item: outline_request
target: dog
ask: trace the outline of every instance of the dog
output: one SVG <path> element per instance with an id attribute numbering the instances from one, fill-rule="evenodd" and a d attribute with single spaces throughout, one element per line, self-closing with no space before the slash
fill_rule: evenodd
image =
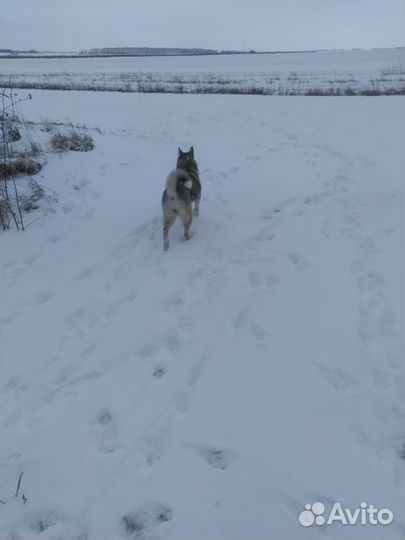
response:
<path id="1" fill-rule="evenodd" d="M 176 167 L 169 175 L 166 182 L 166 187 L 162 196 L 163 222 L 163 245 L 165 252 L 169 247 L 169 231 L 178 215 L 182 221 L 184 228 L 184 239 L 188 240 L 190 236 L 189 232 L 192 220 L 192 203 L 194 203 L 194 214 L 198 216 L 202 190 L 197 163 L 194 158 L 194 149 L 192 145 L 188 152 L 184 152 L 178 147 L 178 157 Z"/>

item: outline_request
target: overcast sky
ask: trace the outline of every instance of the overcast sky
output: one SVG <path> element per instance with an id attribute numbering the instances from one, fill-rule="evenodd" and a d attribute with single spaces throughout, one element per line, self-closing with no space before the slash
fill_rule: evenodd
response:
<path id="1" fill-rule="evenodd" d="M 87 48 L 110 46 L 198 47 L 220 49 L 293 50 L 327 48 L 362 48 L 404 46 L 404 0 L 0 0 L 0 48 L 78 51 Z"/>

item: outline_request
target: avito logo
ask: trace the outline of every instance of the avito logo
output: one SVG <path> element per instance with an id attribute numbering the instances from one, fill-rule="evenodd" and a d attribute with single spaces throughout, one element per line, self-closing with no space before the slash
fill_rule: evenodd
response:
<path id="1" fill-rule="evenodd" d="M 386 508 L 379 510 L 372 504 L 368 505 L 364 502 L 361 503 L 359 508 L 352 510 L 342 507 L 341 503 L 335 501 L 328 516 L 325 516 L 325 505 L 321 502 L 305 505 L 305 510 L 301 512 L 298 519 L 301 525 L 308 527 L 314 524 L 319 526 L 328 525 L 335 523 L 339 523 L 343 525 L 388 525 L 394 520 L 393 512 Z"/>

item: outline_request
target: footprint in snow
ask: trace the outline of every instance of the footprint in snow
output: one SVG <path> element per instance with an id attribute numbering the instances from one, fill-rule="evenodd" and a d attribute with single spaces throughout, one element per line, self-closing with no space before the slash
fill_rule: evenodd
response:
<path id="1" fill-rule="evenodd" d="M 81 353 L 81 356 L 88 356 L 92 354 L 97 348 L 97 342 L 89 342 L 84 348 Z"/>
<path id="2" fill-rule="evenodd" d="M 99 452 L 107 454 L 113 453 L 116 449 L 117 445 L 117 440 L 118 434 L 116 424 L 112 415 L 108 408 L 102 408 L 97 414 L 93 422 L 90 430 L 93 436 L 96 440 L 96 442 Z"/>
<path id="3" fill-rule="evenodd" d="M 189 375 L 188 373 L 187 384 L 190 387 L 194 387 L 200 378 L 202 373 L 202 368 L 201 366 L 196 364 L 190 370 Z"/>
<path id="4" fill-rule="evenodd" d="M 46 304 L 53 294 L 49 291 L 43 291 L 37 294 L 32 297 L 28 304 L 21 306 L 23 309 L 28 307 L 31 308 L 35 308 L 42 305 Z M 7 315 L 0 318 L 0 328 L 6 326 L 11 323 L 18 318 L 19 311 L 15 311 Z"/>
<path id="5" fill-rule="evenodd" d="M 174 308 L 175 309 L 180 307 L 184 304 L 185 296 L 184 291 L 180 290 L 167 297 L 164 301 L 164 306 L 165 310 L 170 311 Z"/>
<path id="6" fill-rule="evenodd" d="M 92 189 L 89 193 L 93 200 L 97 200 L 102 195 L 101 192 L 93 190 Z"/>
<path id="7" fill-rule="evenodd" d="M 8 325 L 14 321 L 18 316 L 18 312 L 14 312 L 0 318 L 0 329 Z"/>
<path id="8" fill-rule="evenodd" d="M 84 221 L 88 221 L 93 216 L 94 212 L 95 211 L 91 208 L 88 209 L 84 211 L 84 212 L 79 215 L 80 219 Z"/>
<path id="9" fill-rule="evenodd" d="M 201 444 L 193 444 L 188 447 L 195 452 L 211 467 L 215 469 L 224 470 L 228 469 L 231 465 L 237 458 L 237 455 L 234 451 L 219 447 Z"/>
<path id="10" fill-rule="evenodd" d="M 179 413 L 184 414 L 189 410 L 191 401 L 191 396 L 189 391 L 188 391 L 184 388 L 178 388 L 176 391 L 174 399 L 176 408 Z"/>
<path id="11" fill-rule="evenodd" d="M 272 274 L 268 274 L 266 277 L 266 284 L 268 287 L 272 287 L 276 285 L 280 282 L 280 280 L 277 276 Z"/>
<path id="12" fill-rule="evenodd" d="M 29 522 L 30 529 L 36 534 L 40 534 L 48 529 L 57 525 L 58 520 L 58 516 L 57 511 L 53 510 L 44 511 L 40 512 L 36 512 L 30 517 Z"/>
<path id="13" fill-rule="evenodd" d="M 300 269 L 304 268 L 305 264 L 303 261 L 303 259 L 299 254 L 291 252 L 292 253 L 288 253 L 287 256 L 290 262 L 299 269 Z"/>
<path id="14" fill-rule="evenodd" d="M 124 530 L 129 536 L 137 538 L 153 537 L 157 536 L 152 532 L 153 528 L 167 522 L 171 521 L 173 518 L 173 510 L 169 505 L 158 503 L 149 503 L 143 505 L 136 511 L 125 514 L 120 521 Z"/>
<path id="15" fill-rule="evenodd" d="M 360 305 L 359 310 L 358 334 L 360 340 L 365 346 L 369 346 L 378 335 L 389 341 L 397 336 L 397 324 L 394 310 L 383 301 L 381 296 L 378 292 L 374 292 L 369 296 L 368 300 Z"/>
<path id="16" fill-rule="evenodd" d="M 56 508 L 40 508 L 42 509 L 29 512 L 26 518 L 21 524 L 24 528 L 22 533 L 13 532 L 10 537 L 25 537 L 25 527 L 27 524 L 32 532 L 30 536 L 35 538 L 44 537 L 52 538 L 61 536 L 68 538 L 76 538 L 80 539 L 88 537 L 88 534 L 80 521 L 70 519 L 63 510 Z M 63 530 L 62 535 L 58 533 Z"/>
<path id="17" fill-rule="evenodd" d="M 265 338 L 266 334 L 266 330 L 259 324 L 255 323 L 252 324 L 251 324 L 249 329 L 252 336 L 254 338 L 259 341 L 261 341 Z"/>
<path id="18" fill-rule="evenodd" d="M 104 177 L 106 176 L 106 171 L 108 167 L 108 163 L 104 163 L 106 164 L 101 165 L 98 170 L 99 170 L 99 176 Z"/>
<path id="19" fill-rule="evenodd" d="M 155 341 L 151 341 L 142 345 L 137 351 L 137 356 L 141 359 L 147 359 L 154 355 L 157 352 L 159 348 Z"/>
<path id="20" fill-rule="evenodd" d="M 34 261 L 35 262 L 39 257 L 39 253 L 35 253 L 28 256 L 23 259 L 23 263 L 26 268 L 30 267 Z"/>
<path id="21" fill-rule="evenodd" d="M 17 393 L 22 392 L 29 388 L 30 384 L 28 379 L 23 376 L 17 375 L 12 377 L 11 377 L 7 383 L 2 388 L 4 392 L 13 392 Z"/>
<path id="22" fill-rule="evenodd" d="M 385 285 L 384 278 L 376 272 L 369 270 L 366 274 L 360 275 L 357 279 L 357 284 L 361 292 L 370 292 L 376 289 Z"/>
<path id="23" fill-rule="evenodd" d="M 65 203 L 62 208 L 63 212 L 65 215 L 70 213 L 70 212 L 74 210 L 75 206 L 73 202 L 70 201 L 70 202 Z"/>
<path id="24" fill-rule="evenodd" d="M 233 327 L 237 330 L 247 325 L 247 311 L 245 310 L 240 312 L 236 315 L 236 316 L 233 321 Z"/>
<path id="25" fill-rule="evenodd" d="M 49 243 L 56 243 L 60 241 L 63 237 L 64 235 L 61 233 L 53 233 L 48 237 L 46 241 Z"/>
<path id="26" fill-rule="evenodd" d="M 350 390 L 356 387 L 357 383 L 349 374 L 337 368 L 330 368 L 325 366 L 318 362 L 313 362 L 313 365 L 317 368 L 320 373 L 333 388 L 338 391 L 346 390 Z"/>
<path id="27" fill-rule="evenodd" d="M 229 453 L 223 450 L 211 449 L 204 451 L 202 455 L 206 462 L 212 467 L 217 469 L 226 470 L 229 466 L 231 459 L 231 457 Z"/>
<path id="28" fill-rule="evenodd" d="M 191 387 L 195 386 L 201 377 L 204 369 L 204 365 L 206 361 L 206 354 L 204 353 L 205 354 L 201 355 L 191 367 L 188 374 L 187 379 L 187 387 Z"/>
<path id="29" fill-rule="evenodd" d="M 309 165 L 313 167 L 317 167 L 317 163 L 313 160 L 310 159 L 306 159 L 305 162 Z"/>
<path id="30" fill-rule="evenodd" d="M 249 272 L 249 282 L 251 286 L 252 287 L 254 288 L 260 285 L 260 280 L 257 273 L 254 269 L 251 269 Z"/>
<path id="31" fill-rule="evenodd" d="M 160 367 L 156 367 L 153 371 L 153 377 L 158 378 L 156 379 L 162 378 L 165 374 L 165 369 Z"/>
<path id="32" fill-rule="evenodd" d="M 264 228 L 256 234 L 253 238 L 256 242 L 271 242 L 275 237 L 273 232 L 267 228 Z"/>
<path id="33" fill-rule="evenodd" d="M 34 296 L 31 300 L 29 304 L 30 307 L 34 307 L 46 304 L 48 302 L 52 295 L 50 291 L 42 291 Z"/>
<path id="34" fill-rule="evenodd" d="M 86 267 L 79 272 L 76 277 L 78 280 L 82 280 L 87 278 L 93 275 L 99 271 L 100 269 L 98 265 L 93 264 Z"/>
<path id="35" fill-rule="evenodd" d="M 168 351 L 173 352 L 177 352 L 180 350 L 181 346 L 181 339 L 177 331 L 173 329 L 168 331 L 166 335 L 162 340 L 162 344 Z"/>

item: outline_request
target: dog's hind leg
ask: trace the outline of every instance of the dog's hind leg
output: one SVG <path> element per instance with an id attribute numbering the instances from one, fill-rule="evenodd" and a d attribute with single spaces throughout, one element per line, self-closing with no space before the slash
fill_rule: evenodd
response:
<path id="1" fill-rule="evenodd" d="M 165 251 L 168 250 L 169 246 L 169 238 L 168 236 L 169 230 L 175 221 L 177 216 L 175 213 L 172 213 L 164 212 L 163 234 L 163 246 Z"/>
<path id="2" fill-rule="evenodd" d="M 184 227 L 184 238 L 185 240 L 189 240 L 190 236 L 189 235 L 189 230 L 191 225 L 192 219 L 190 214 L 190 217 L 188 221 L 184 222 L 183 221 Z"/>
<path id="3" fill-rule="evenodd" d="M 189 232 L 192 221 L 192 217 L 191 204 L 187 204 L 187 207 L 182 209 L 179 213 L 181 219 L 184 227 L 184 238 L 185 240 L 189 240 L 190 236 Z"/>
<path id="4" fill-rule="evenodd" d="M 193 211 L 195 216 L 199 216 L 199 209 L 201 197 L 199 197 L 195 200 L 194 205 L 194 211 Z"/>

